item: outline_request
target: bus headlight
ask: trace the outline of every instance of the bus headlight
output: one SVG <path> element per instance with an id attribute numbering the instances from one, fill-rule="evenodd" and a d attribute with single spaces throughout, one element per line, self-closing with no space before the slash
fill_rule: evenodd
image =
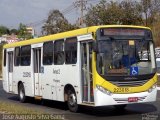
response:
<path id="1" fill-rule="evenodd" d="M 96 88 L 102 92 L 106 94 L 111 96 L 112 94 L 112 92 L 103 87 L 99 85 L 96 85 Z"/>
<path id="2" fill-rule="evenodd" d="M 148 92 L 150 93 L 151 92 L 157 87 L 157 84 L 155 84 L 150 88 L 149 88 Z"/>
<path id="3" fill-rule="evenodd" d="M 152 90 L 153 89 L 157 88 L 157 84 L 155 84 L 152 86 Z"/>

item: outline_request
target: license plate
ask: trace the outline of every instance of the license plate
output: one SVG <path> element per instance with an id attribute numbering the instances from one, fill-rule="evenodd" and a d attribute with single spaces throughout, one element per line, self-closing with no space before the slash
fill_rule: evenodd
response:
<path id="1" fill-rule="evenodd" d="M 137 102 L 138 101 L 138 97 L 129 97 L 128 100 L 128 102 Z"/>

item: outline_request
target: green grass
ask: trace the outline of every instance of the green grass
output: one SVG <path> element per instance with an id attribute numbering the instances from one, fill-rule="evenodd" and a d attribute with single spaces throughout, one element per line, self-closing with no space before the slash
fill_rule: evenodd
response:
<path id="1" fill-rule="evenodd" d="M 25 107 L 18 105 L 17 104 L 4 101 L 0 101 L 0 111 L 3 112 L 7 113 L 20 114 L 45 114 L 43 113 L 38 111 L 30 108 L 29 107 Z"/>
<path id="2" fill-rule="evenodd" d="M 32 107 L 23 106 L 16 104 L 18 103 L 13 103 L 5 101 L 0 101 L 0 114 L 3 117 L 8 115 L 9 116 L 14 116 L 15 119 L 22 120 L 26 120 L 26 116 L 27 118 L 31 118 L 32 116 L 32 120 L 62 120 L 66 119 L 64 117 L 64 115 L 49 114 L 40 110 L 37 110 Z M 2 119 L 1 116 L 0 117 L 0 119 Z"/>

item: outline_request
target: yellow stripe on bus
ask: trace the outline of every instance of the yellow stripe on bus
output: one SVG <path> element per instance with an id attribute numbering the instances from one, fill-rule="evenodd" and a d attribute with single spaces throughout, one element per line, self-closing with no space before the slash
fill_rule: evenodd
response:
<path id="1" fill-rule="evenodd" d="M 9 44 L 4 45 L 4 48 L 13 48 L 19 46 L 29 45 L 31 44 L 42 43 L 46 41 L 49 41 L 61 39 L 72 37 L 73 37 L 86 34 L 89 33 L 93 33 L 95 34 L 97 30 L 97 29 L 102 28 L 108 28 L 113 27 L 111 28 L 117 27 L 124 28 L 122 27 L 138 28 L 142 28 L 151 30 L 149 29 L 151 28 L 139 26 L 125 25 L 104 25 L 102 26 L 94 26 L 86 28 L 83 28 L 75 30 L 64 32 L 56 34 L 46 36 L 33 39 L 28 40 L 24 40 L 22 41 Z"/>

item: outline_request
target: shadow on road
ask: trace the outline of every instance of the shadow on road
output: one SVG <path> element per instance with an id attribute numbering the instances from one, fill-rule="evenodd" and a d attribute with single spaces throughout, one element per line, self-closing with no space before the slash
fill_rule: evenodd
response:
<path id="1" fill-rule="evenodd" d="M 81 106 L 79 106 L 80 110 L 79 112 L 87 115 L 97 116 L 101 117 L 110 116 L 117 116 L 130 115 L 143 114 L 152 112 L 156 112 L 157 110 L 157 108 L 152 104 L 146 104 L 142 103 L 144 104 L 131 104 L 126 107 L 126 109 L 122 110 L 117 110 L 112 106 L 95 107 Z M 53 101 L 47 100 L 37 101 L 39 100 L 34 100 L 33 98 L 29 98 L 27 102 L 28 103 L 30 104 L 26 106 L 30 106 L 32 107 L 34 105 L 45 106 L 51 108 L 53 108 L 59 110 L 64 110 L 64 111 L 68 110 L 67 105 L 66 103 L 62 102 Z M 9 99 L 12 101 L 19 101 L 17 96 L 13 96 L 8 98 Z"/>
<path id="2" fill-rule="evenodd" d="M 49 100 L 36 100 L 33 98 L 30 97 L 28 98 L 26 103 L 30 103 L 27 105 L 30 106 L 36 105 L 40 106 L 44 106 L 57 109 L 64 110 L 68 110 L 66 103 L 62 102 L 53 101 Z M 19 102 L 19 100 L 18 96 L 11 96 L 13 97 L 8 97 L 9 100 Z M 25 103 L 21 103 L 24 104 L 25 104 Z"/>
<path id="3" fill-rule="evenodd" d="M 122 110 L 118 110 L 116 109 L 112 106 L 96 107 L 87 107 L 87 108 L 83 106 L 81 109 L 81 113 L 92 115 L 99 116 L 103 116 L 101 117 L 108 116 L 117 116 L 130 115 L 141 114 L 153 112 L 157 111 L 157 109 L 154 105 L 150 104 L 131 104 L 133 105 L 129 105 L 125 108 L 127 109 Z"/>

